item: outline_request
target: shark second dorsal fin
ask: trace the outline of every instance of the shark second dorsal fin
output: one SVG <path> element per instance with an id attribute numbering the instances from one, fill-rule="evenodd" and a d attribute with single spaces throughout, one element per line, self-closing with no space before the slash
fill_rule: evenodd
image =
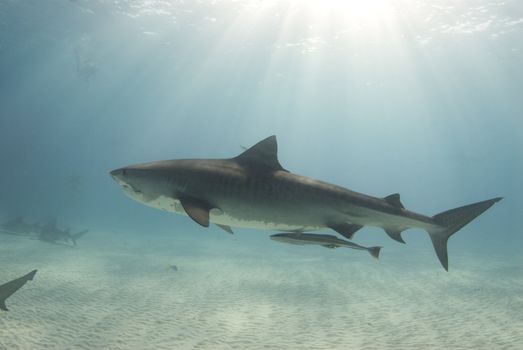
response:
<path id="1" fill-rule="evenodd" d="M 242 153 L 234 159 L 241 164 L 248 167 L 253 167 L 257 170 L 264 169 L 268 171 L 288 171 L 282 167 L 278 160 L 277 153 L 277 143 L 276 136 L 274 135 L 259 142 Z"/>
<path id="2" fill-rule="evenodd" d="M 384 198 L 385 201 L 394 206 L 397 207 L 404 209 L 404 207 L 400 200 L 400 196 L 399 193 L 394 193 L 396 194 L 392 194 Z"/>

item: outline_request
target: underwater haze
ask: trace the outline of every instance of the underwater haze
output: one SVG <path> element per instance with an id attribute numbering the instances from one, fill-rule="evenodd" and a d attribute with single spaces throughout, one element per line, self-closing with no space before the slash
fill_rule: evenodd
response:
<path id="1" fill-rule="evenodd" d="M 0 285 L 37 269 L 39 273 L 5 302 L 10 311 L 0 311 L 0 349 L 523 349 L 523 5 L 520 1 L 452 0 L 242 0 L 0 0 L 0 225 Z M 363 251 L 283 244 L 268 238 L 277 231 L 233 227 L 232 235 L 213 225 L 205 229 L 186 216 L 154 209 L 125 196 L 108 172 L 132 164 L 179 158 L 231 158 L 272 134 L 277 136 L 279 162 L 287 170 L 380 198 L 399 192 L 405 208 L 429 216 L 457 207 L 499 196 L 504 198 L 449 239 L 449 272 L 442 268 L 426 232 L 415 228 L 403 233 L 406 245 L 390 239 L 382 229 L 364 227 L 353 237 L 356 244 L 382 247 L 378 261 Z M 326 229 L 317 233 L 336 234 Z"/>

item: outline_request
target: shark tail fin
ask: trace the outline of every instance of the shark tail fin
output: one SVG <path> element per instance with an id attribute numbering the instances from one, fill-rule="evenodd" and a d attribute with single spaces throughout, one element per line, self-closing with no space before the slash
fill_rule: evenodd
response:
<path id="1" fill-rule="evenodd" d="M 367 250 L 371 256 L 375 258 L 375 259 L 379 259 L 379 257 L 380 251 L 382 247 L 378 246 L 374 246 L 376 247 L 369 247 Z"/>
<path id="2" fill-rule="evenodd" d="M 73 234 L 69 236 L 72 241 L 75 246 L 77 241 L 77 240 L 81 238 L 81 237 L 87 233 L 88 233 L 89 230 L 86 229 L 86 230 L 81 231 L 77 233 Z"/>
<path id="3" fill-rule="evenodd" d="M 503 198 L 501 197 L 495 198 L 467 205 L 457 208 L 449 210 L 433 216 L 433 219 L 439 227 L 428 231 L 436 253 L 444 269 L 448 271 L 448 259 L 447 244 L 448 240 L 451 236 L 488 209 L 497 202 L 498 202 Z"/>

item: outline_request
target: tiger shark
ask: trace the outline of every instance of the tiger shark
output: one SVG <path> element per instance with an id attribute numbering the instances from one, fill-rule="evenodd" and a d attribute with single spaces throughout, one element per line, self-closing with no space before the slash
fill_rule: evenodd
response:
<path id="1" fill-rule="evenodd" d="M 400 233 L 411 228 L 419 228 L 428 232 L 437 255 L 444 269 L 448 271 L 447 241 L 451 236 L 502 198 L 498 197 L 449 210 L 433 216 L 427 216 L 405 209 L 397 193 L 381 198 L 360 193 L 335 185 L 292 173 L 282 167 L 277 157 L 277 141 L 275 136 L 270 136 L 235 157 L 226 159 L 190 159 L 168 160 L 132 165 L 111 171 L 111 176 L 122 188 L 125 194 L 137 201 L 154 208 L 186 215 L 202 226 L 208 227 L 212 222 L 232 234 L 231 226 L 293 232 L 306 232 L 329 228 L 351 240 L 355 232 L 366 226 L 381 227 L 393 240 L 405 243 Z"/>

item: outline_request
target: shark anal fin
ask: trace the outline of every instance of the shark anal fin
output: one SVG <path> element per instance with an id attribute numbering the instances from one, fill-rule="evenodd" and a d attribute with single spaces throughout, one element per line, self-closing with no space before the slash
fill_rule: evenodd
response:
<path id="1" fill-rule="evenodd" d="M 330 224 L 326 226 L 337 232 L 348 239 L 352 239 L 354 233 L 363 227 L 362 225 L 344 223 L 340 224 Z"/>
<path id="2" fill-rule="evenodd" d="M 202 226 L 207 227 L 209 226 L 209 212 L 213 207 L 204 201 L 196 198 L 188 197 L 181 197 L 180 201 L 185 211 L 189 217 Z"/>
<path id="3" fill-rule="evenodd" d="M 403 239 L 401 235 L 402 231 L 397 229 L 385 229 L 385 231 L 388 235 L 391 238 L 401 243 L 406 243 Z"/>
<path id="4" fill-rule="evenodd" d="M 282 171 L 288 171 L 283 168 L 279 162 L 277 155 L 277 145 L 276 136 L 273 135 L 259 142 L 253 146 L 247 149 L 241 154 L 234 158 L 237 162 L 246 167 L 251 168 L 257 171 L 265 171 L 270 172 L 279 170 Z"/>
<path id="5" fill-rule="evenodd" d="M 400 196 L 399 193 L 395 193 L 385 197 L 383 199 L 390 204 L 396 207 L 404 209 L 404 207 L 400 200 Z"/>
<path id="6" fill-rule="evenodd" d="M 234 233 L 231 227 L 227 225 L 217 224 L 216 225 L 228 233 L 232 234 Z"/>
<path id="7" fill-rule="evenodd" d="M 376 259 L 379 259 L 379 255 L 381 248 L 382 247 L 377 246 L 375 247 L 370 247 L 367 249 L 370 255 Z"/>

